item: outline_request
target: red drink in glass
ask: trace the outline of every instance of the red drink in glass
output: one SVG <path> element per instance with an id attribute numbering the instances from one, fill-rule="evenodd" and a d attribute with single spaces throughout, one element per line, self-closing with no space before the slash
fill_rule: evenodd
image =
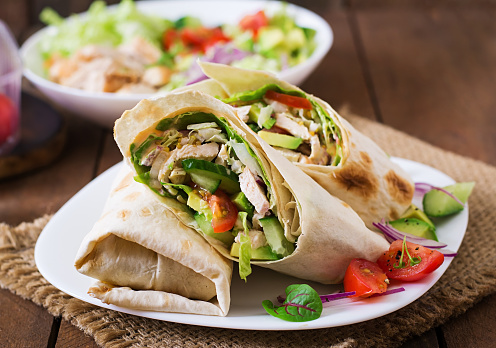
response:
<path id="1" fill-rule="evenodd" d="M 8 155 L 17 144 L 20 138 L 20 102 L 22 74 L 22 65 L 18 53 L 18 46 L 7 26 L 0 20 L 0 156 Z"/>

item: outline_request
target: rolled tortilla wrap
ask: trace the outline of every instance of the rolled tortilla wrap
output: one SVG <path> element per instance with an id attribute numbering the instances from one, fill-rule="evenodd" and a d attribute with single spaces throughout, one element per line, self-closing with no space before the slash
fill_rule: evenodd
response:
<path id="1" fill-rule="evenodd" d="M 129 308 L 144 310 L 225 316 L 229 310 L 230 300 L 230 283 L 232 272 L 232 262 L 224 258 L 195 231 L 181 223 L 170 211 L 156 201 L 150 192 L 143 186 L 133 181 L 133 174 L 125 165 L 115 181 L 101 217 L 83 240 L 75 260 L 75 267 L 81 273 L 98 280 L 89 290 L 89 294 L 107 303 Z"/>
<path id="2" fill-rule="evenodd" d="M 197 90 L 170 94 L 154 100 L 143 100 L 134 108 L 125 112 L 115 125 L 114 132 L 116 141 L 127 162 L 137 174 L 136 178 L 151 190 L 158 201 L 173 212 L 183 223 L 197 231 L 225 256 L 239 262 L 240 276 L 245 279 L 251 271 L 250 263 L 273 269 L 286 274 L 323 283 L 337 283 L 341 281 L 347 266 L 352 258 L 363 258 L 375 261 L 389 245 L 383 237 L 369 230 L 349 205 L 334 197 L 273 149 L 264 145 L 255 134 L 248 133 L 236 124 L 236 116 L 232 107 Z M 223 197 L 233 204 L 239 199 L 240 191 L 249 203 L 236 205 L 235 221 L 230 220 L 232 207 Z M 223 209 L 217 210 L 217 203 Z M 228 226 L 227 219 L 233 224 Z"/>
<path id="3" fill-rule="evenodd" d="M 248 105 L 271 105 L 273 112 L 272 119 L 277 120 L 271 130 L 281 128 L 291 137 L 303 139 L 302 143 L 298 148 L 293 150 L 274 145 L 274 147 L 315 180 L 328 192 L 348 203 L 364 221 L 369 228 L 373 228 L 372 223 L 382 220 L 396 220 L 410 206 L 414 191 L 414 185 L 408 174 L 389 159 L 388 155 L 372 140 L 355 129 L 325 102 L 284 81 L 280 80 L 270 73 L 241 69 L 225 65 L 201 62 L 204 73 L 220 85 L 215 86 L 210 79 L 202 82 L 202 91 L 218 97 L 236 107 L 238 118 L 255 127 L 258 133 L 270 131 L 262 125 L 258 127 L 251 116 L 246 115 Z M 274 91 L 307 99 L 312 109 L 308 111 L 298 107 L 291 108 L 268 98 L 264 91 Z M 190 85 L 188 89 L 195 89 L 197 85 Z M 219 86 L 224 89 L 224 93 L 219 92 Z"/>

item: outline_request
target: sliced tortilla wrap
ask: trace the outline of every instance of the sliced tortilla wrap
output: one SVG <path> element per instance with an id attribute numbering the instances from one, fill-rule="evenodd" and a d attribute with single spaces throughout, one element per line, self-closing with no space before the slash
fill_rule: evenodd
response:
<path id="1" fill-rule="evenodd" d="M 238 261 L 240 276 L 245 279 L 250 272 L 250 263 L 273 269 L 286 274 L 327 284 L 340 282 L 351 259 L 362 258 L 374 261 L 390 246 L 382 236 L 368 229 L 360 218 L 348 204 L 334 197 L 272 148 L 267 146 L 255 135 L 238 126 L 233 107 L 196 90 L 169 94 L 155 100 L 143 100 L 134 108 L 125 112 L 116 122 L 114 130 L 115 139 L 127 162 L 136 174 L 136 178 L 154 193 L 154 198 L 174 213 L 180 221 L 198 232 L 226 257 Z M 222 205 L 222 198 L 227 196 L 232 204 L 242 192 L 249 203 L 237 205 L 234 225 L 226 230 L 222 229 L 232 210 L 232 205 Z M 214 178 L 221 178 L 215 187 L 211 189 L 211 170 L 215 171 Z M 273 240 L 273 231 L 280 232 L 279 239 Z M 217 210 L 217 199 L 221 199 L 221 210 Z M 202 164 L 191 170 L 190 163 Z M 260 251 L 265 251 L 264 257 L 256 256 Z M 254 197 L 254 192 L 264 195 Z M 213 155 L 206 154 L 213 148 Z M 207 170 L 210 174 L 199 175 Z M 208 132 L 210 139 L 204 138 Z"/>
<path id="2" fill-rule="evenodd" d="M 181 223 L 170 211 L 156 201 L 144 186 L 133 181 L 133 173 L 125 165 L 115 181 L 101 217 L 83 240 L 75 260 L 75 267 L 81 273 L 99 280 L 88 290 L 89 294 L 107 303 L 129 308 L 144 310 L 225 316 L 229 310 L 230 300 L 230 283 L 232 272 L 232 261 L 225 259 L 195 231 Z"/>
<path id="3" fill-rule="evenodd" d="M 286 116 L 292 109 L 282 112 L 282 120 L 276 115 L 277 121 L 274 126 L 285 127 L 298 138 L 308 137 L 299 148 L 293 151 L 280 147 L 275 147 L 331 194 L 348 203 L 364 221 L 369 228 L 373 228 L 372 223 L 385 219 L 386 221 L 398 219 L 411 203 L 414 191 L 414 185 L 408 174 L 389 159 L 388 155 L 372 140 L 355 129 L 327 103 L 316 97 L 308 94 L 297 87 L 279 79 L 267 72 L 246 70 L 220 64 L 201 62 L 200 64 L 205 74 L 212 79 L 202 82 L 202 90 L 233 105 L 243 105 L 237 109 L 238 117 L 246 106 L 260 101 L 264 89 L 287 93 L 304 98 L 311 102 L 314 119 L 294 118 L 299 125 Z M 311 154 L 305 156 L 299 152 L 305 143 L 311 144 Z M 284 120 L 293 124 L 296 128 L 291 130 L 291 125 L 283 124 Z M 252 118 L 244 117 L 244 121 L 250 123 Z M 225 93 L 218 92 L 219 86 L 223 88 Z M 308 131 L 302 130 L 303 125 L 309 127 Z M 196 85 L 191 85 L 187 87 L 194 90 Z M 315 142 L 323 145 L 314 147 Z M 216 87 L 212 80 L 220 84 Z M 263 126 L 260 131 L 267 131 Z"/>

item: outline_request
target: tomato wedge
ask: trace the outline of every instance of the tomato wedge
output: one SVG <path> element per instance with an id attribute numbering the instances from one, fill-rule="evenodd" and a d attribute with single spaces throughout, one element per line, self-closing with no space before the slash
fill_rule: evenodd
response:
<path id="1" fill-rule="evenodd" d="M 215 233 L 220 233 L 225 232 L 231 230 L 234 226 L 236 222 L 238 213 L 237 207 L 224 192 L 218 189 L 208 199 L 209 205 L 212 211 L 213 216 L 211 225 Z"/>
<path id="2" fill-rule="evenodd" d="M 162 40 L 165 50 L 170 50 L 175 42 L 178 38 L 178 34 L 177 30 L 173 29 L 169 29 L 163 33 Z"/>
<path id="3" fill-rule="evenodd" d="M 386 275 L 380 267 L 374 262 L 364 259 L 357 258 L 351 261 L 346 271 L 343 283 L 345 292 L 355 291 L 356 294 L 348 297 L 368 297 L 374 294 L 386 292 L 388 281 Z"/>
<path id="4" fill-rule="evenodd" d="M 435 270 L 444 262 L 444 255 L 438 251 L 434 250 L 412 243 L 401 240 L 395 240 L 390 246 L 389 250 L 384 253 L 377 261 L 378 264 L 390 279 L 394 279 L 406 281 L 414 281 L 422 279 Z M 405 248 L 403 245 L 405 242 Z"/>
<path id="5" fill-rule="evenodd" d="M 250 30 L 254 32 L 255 36 L 256 36 L 259 30 L 264 27 L 268 25 L 268 23 L 269 23 L 264 11 L 262 10 L 261 10 L 256 13 L 252 15 L 247 15 L 240 20 L 239 26 L 244 30 Z"/>
<path id="6" fill-rule="evenodd" d="M 276 92 L 272 90 L 268 90 L 265 94 L 265 98 L 276 101 L 294 108 L 308 109 L 312 109 L 312 103 L 307 99 L 302 97 L 294 96 Z"/>
<path id="7" fill-rule="evenodd" d="M 175 45 L 180 42 L 185 46 L 185 50 L 189 52 L 206 52 L 208 48 L 219 42 L 226 42 L 231 40 L 223 33 L 222 29 L 218 27 L 212 28 L 199 27 L 193 28 L 186 27 L 179 30 L 171 29 L 164 32 L 162 40 L 163 40 L 163 45 L 166 50 L 170 50 Z"/>

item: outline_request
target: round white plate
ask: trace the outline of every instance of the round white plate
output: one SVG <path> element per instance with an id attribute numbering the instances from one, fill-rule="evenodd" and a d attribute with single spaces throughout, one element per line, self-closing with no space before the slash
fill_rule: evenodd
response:
<path id="1" fill-rule="evenodd" d="M 66 203 L 54 216 L 42 231 L 35 248 L 35 261 L 42 275 L 57 288 L 70 295 L 92 304 L 130 314 L 166 321 L 204 326 L 238 329 L 261 330 L 293 330 L 325 328 L 352 324 L 376 318 L 393 312 L 411 303 L 430 289 L 446 270 L 452 259 L 447 257 L 441 267 L 421 281 L 397 284 L 392 288 L 403 286 L 405 291 L 394 294 L 355 301 L 340 300 L 327 303 L 320 318 L 316 320 L 304 323 L 287 322 L 268 315 L 262 307 L 262 301 L 268 299 L 276 302 L 277 295 L 284 295 L 285 288 L 290 284 L 303 283 L 310 284 L 321 295 L 333 293 L 341 289 L 340 285 L 324 285 L 286 276 L 273 271 L 253 266 L 253 272 L 246 283 L 239 278 L 235 264 L 231 290 L 231 306 L 227 317 L 221 317 L 133 310 L 116 306 L 103 304 L 100 300 L 90 297 L 86 292 L 94 280 L 77 272 L 73 265 L 76 253 L 83 238 L 89 231 L 100 216 L 112 183 L 120 168 L 124 164 L 120 163 L 111 168 L 91 182 Z M 436 221 L 439 240 L 448 244 L 447 248 L 457 252 L 465 233 L 468 221 L 468 207 L 461 212 L 453 216 Z M 393 161 L 397 163 L 409 173 L 415 182 L 425 182 L 438 186 L 444 186 L 454 183 L 453 179 L 440 171 L 419 163 L 393 157 Z M 413 200 L 416 205 L 421 206 L 421 202 Z"/>

